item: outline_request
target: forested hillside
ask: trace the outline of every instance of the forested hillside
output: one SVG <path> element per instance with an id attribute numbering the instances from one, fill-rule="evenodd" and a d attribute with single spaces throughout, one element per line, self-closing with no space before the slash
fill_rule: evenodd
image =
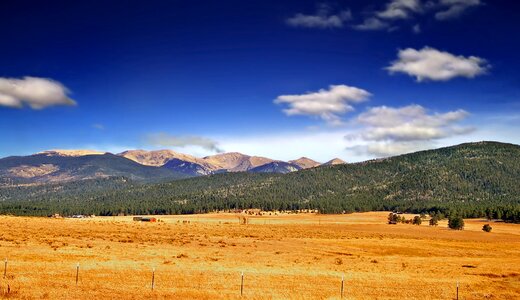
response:
<path id="1" fill-rule="evenodd" d="M 256 174 L 244 173 L 222 174 L 149 185 L 122 184 L 122 178 L 104 181 L 105 188 L 96 188 L 78 183 L 73 187 L 69 184 L 57 184 L 52 187 L 31 187 L 0 190 L 0 211 L 4 213 L 39 215 L 54 213 L 89 213 L 111 215 L 120 213 L 133 214 L 161 214 L 206 212 L 225 209 L 260 208 L 267 210 L 278 210 L 314 208 L 323 213 L 333 213 L 374 210 L 398 210 L 418 212 L 435 212 L 475 217 L 488 215 L 520 220 L 520 146 L 490 142 L 483 142 L 460 145 L 360 163 L 318 167 L 287 174 Z"/>

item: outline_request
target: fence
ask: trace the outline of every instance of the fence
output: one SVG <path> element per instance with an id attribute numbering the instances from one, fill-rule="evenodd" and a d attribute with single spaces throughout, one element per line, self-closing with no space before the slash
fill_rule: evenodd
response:
<path id="1" fill-rule="evenodd" d="M 84 266 L 79 264 L 44 273 L 40 272 L 29 273 L 17 279 L 23 281 L 30 281 L 38 277 L 38 284 L 47 287 L 77 289 L 102 289 L 108 292 L 117 293 L 118 287 L 123 286 L 128 293 L 133 295 L 143 292 L 159 293 L 163 295 L 200 295 L 207 293 L 221 296 L 225 298 L 233 297 L 274 298 L 332 298 L 336 299 L 363 298 L 381 298 L 381 295 L 392 295 L 399 289 L 403 287 L 398 284 L 376 285 L 365 278 L 357 278 L 348 274 L 310 274 L 306 277 L 291 275 L 289 270 L 286 274 L 267 274 L 263 272 L 248 271 L 236 272 L 208 270 L 184 270 L 180 272 L 169 272 L 157 267 L 132 269 L 124 268 L 119 270 L 105 269 L 94 266 Z M 21 286 L 16 282 L 17 278 L 9 267 L 12 262 L 5 259 L 2 282 L 0 280 L 0 295 L 7 296 L 12 293 L 23 293 Z M 443 293 L 429 298 L 450 299 L 459 299 L 460 287 L 458 281 Z M 400 295 L 406 298 L 417 298 L 417 290 L 411 288 L 406 291 L 400 291 Z M 381 278 L 380 282 L 385 282 L 386 278 Z"/>

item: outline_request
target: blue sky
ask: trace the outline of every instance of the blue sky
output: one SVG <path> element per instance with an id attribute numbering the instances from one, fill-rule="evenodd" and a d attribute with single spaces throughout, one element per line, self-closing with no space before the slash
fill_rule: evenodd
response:
<path id="1" fill-rule="evenodd" d="M 148 1 L 25 1 L 0 2 L 0 37 L 0 156 L 28 154 L 48 149 L 68 149 L 89 148 L 115 152 L 131 149 L 170 149 L 201 156 L 223 151 L 236 151 L 286 160 L 306 156 L 323 161 L 335 157 L 356 161 L 471 141 L 494 140 L 519 144 L 520 136 L 516 132 L 520 127 L 520 41 L 515 37 L 520 25 L 517 13 L 520 6 L 513 1 L 449 0 L 327 1 Z"/>

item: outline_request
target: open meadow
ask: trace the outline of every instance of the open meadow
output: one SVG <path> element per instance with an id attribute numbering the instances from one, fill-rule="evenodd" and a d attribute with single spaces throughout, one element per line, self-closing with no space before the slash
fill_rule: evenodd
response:
<path id="1" fill-rule="evenodd" d="M 388 225 L 386 211 L 342 215 L 294 214 L 250 216 L 247 225 L 239 224 L 238 215 L 227 213 L 200 215 L 156 216 L 161 221 L 154 223 L 136 222 L 130 217 L 99 217 L 84 219 L 64 219 L 0 216 L 0 258 L 8 258 L 5 278 L 0 277 L 1 297 L 19 299 L 143 299 L 237 299 L 241 297 L 241 274 L 244 273 L 242 299 L 341 299 L 342 276 L 344 278 L 344 299 L 455 299 L 457 282 L 459 282 L 459 299 L 520 299 L 520 225 L 467 219 L 464 231 L 449 230 L 445 220 L 431 228 L 426 220 L 419 226 L 407 224 Z M 488 222 L 493 228 L 491 233 L 482 232 L 481 227 Z M 79 268 L 77 285 L 76 278 L 78 262 Z M 4 271 L 3 261 L 0 270 Z"/>

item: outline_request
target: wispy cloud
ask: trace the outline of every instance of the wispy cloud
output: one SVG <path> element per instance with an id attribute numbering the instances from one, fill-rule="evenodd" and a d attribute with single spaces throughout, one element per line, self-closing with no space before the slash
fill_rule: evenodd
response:
<path id="1" fill-rule="evenodd" d="M 311 14 L 298 13 L 285 20 L 288 25 L 294 27 L 317 28 L 323 29 L 328 28 L 336 28 L 349 27 L 357 30 L 366 31 L 372 31 L 385 30 L 391 32 L 399 29 L 403 27 L 408 27 L 416 34 L 421 32 L 420 22 L 422 18 L 434 18 L 439 21 L 457 18 L 470 8 L 482 5 L 481 0 L 389 0 L 376 9 L 370 9 L 360 13 L 361 18 L 355 16 L 350 9 L 337 10 L 333 10 L 329 5 L 321 4 L 315 12 Z"/>
<path id="2" fill-rule="evenodd" d="M 486 72 L 489 67 L 484 59 L 474 56 L 465 57 L 463 56 L 457 56 L 447 52 L 441 51 L 425 46 L 422 50 L 417 50 L 410 48 L 398 51 L 398 59 L 392 62 L 390 66 L 386 68 L 390 73 L 400 72 L 416 78 L 418 82 L 427 80 L 440 81 L 446 81 L 456 77 L 460 77 L 473 78 Z"/>
<path id="3" fill-rule="evenodd" d="M 209 151 L 217 152 L 219 153 L 224 151 L 219 147 L 217 142 L 209 138 L 198 136 L 178 136 L 172 135 L 165 133 L 155 133 L 153 134 L 149 134 L 146 138 L 146 142 L 152 146 L 167 147 L 187 147 L 194 146 L 202 148 Z"/>
<path id="4" fill-rule="evenodd" d="M 384 7 L 367 14 L 361 23 L 352 26 L 352 28 L 360 30 L 385 30 L 392 31 L 397 29 L 403 25 L 411 26 L 413 33 L 420 33 L 421 29 L 417 23 L 420 16 L 434 16 L 436 20 L 441 21 L 457 18 L 470 8 L 478 6 L 482 4 L 480 0 L 432 0 L 428 1 L 414 0 L 391 0 L 386 3 Z M 417 25 L 411 25 L 412 20 Z"/>
<path id="5" fill-rule="evenodd" d="M 410 18 L 412 13 L 418 12 L 422 10 L 420 0 L 393 0 L 386 4 L 385 10 L 377 12 L 376 14 L 379 18 L 386 19 L 406 19 Z"/>
<path id="6" fill-rule="evenodd" d="M 436 13 L 435 16 L 436 19 L 442 21 L 459 17 L 462 14 L 469 8 L 478 6 L 482 4 L 479 0 L 441 0 L 440 5 L 443 10 Z"/>
<path id="7" fill-rule="evenodd" d="M 350 10 L 343 10 L 336 13 L 332 13 L 330 7 L 326 5 L 321 5 L 314 14 L 309 15 L 298 13 L 291 17 L 286 20 L 287 24 L 294 27 L 319 28 L 323 29 L 326 28 L 340 28 L 344 26 L 344 22 L 352 19 L 352 15 Z"/>
<path id="8" fill-rule="evenodd" d="M 332 85 L 327 89 L 321 89 L 316 92 L 309 92 L 304 94 L 290 95 L 282 95 L 277 97 L 273 102 L 277 104 L 285 104 L 289 107 L 283 110 L 285 114 L 289 116 L 298 115 L 303 115 L 319 117 L 331 125 L 339 125 L 342 123 L 340 115 L 354 110 L 352 104 L 359 103 L 367 100 L 371 95 L 368 91 L 355 87 L 344 85 Z"/>
<path id="9" fill-rule="evenodd" d="M 389 28 L 389 24 L 386 22 L 374 17 L 371 17 L 364 20 L 363 23 L 359 24 L 353 26 L 353 28 L 360 30 L 367 30 L 365 31 L 374 30 L 381 30 Z"/>
<path id="10" fill-rule="evenodd" d="M 69 91 L 64 85 L 56 81 L 50 79 L 33 77 L 24 77 L 23 79 L 7 78 L 0 78 L 0 105 L 16 108 L 21 108 L 26 105 L 34 109 L 42 109 L 49 106 L 62 105 L 76 105 L 76 102 L 68 97 Z"/>

